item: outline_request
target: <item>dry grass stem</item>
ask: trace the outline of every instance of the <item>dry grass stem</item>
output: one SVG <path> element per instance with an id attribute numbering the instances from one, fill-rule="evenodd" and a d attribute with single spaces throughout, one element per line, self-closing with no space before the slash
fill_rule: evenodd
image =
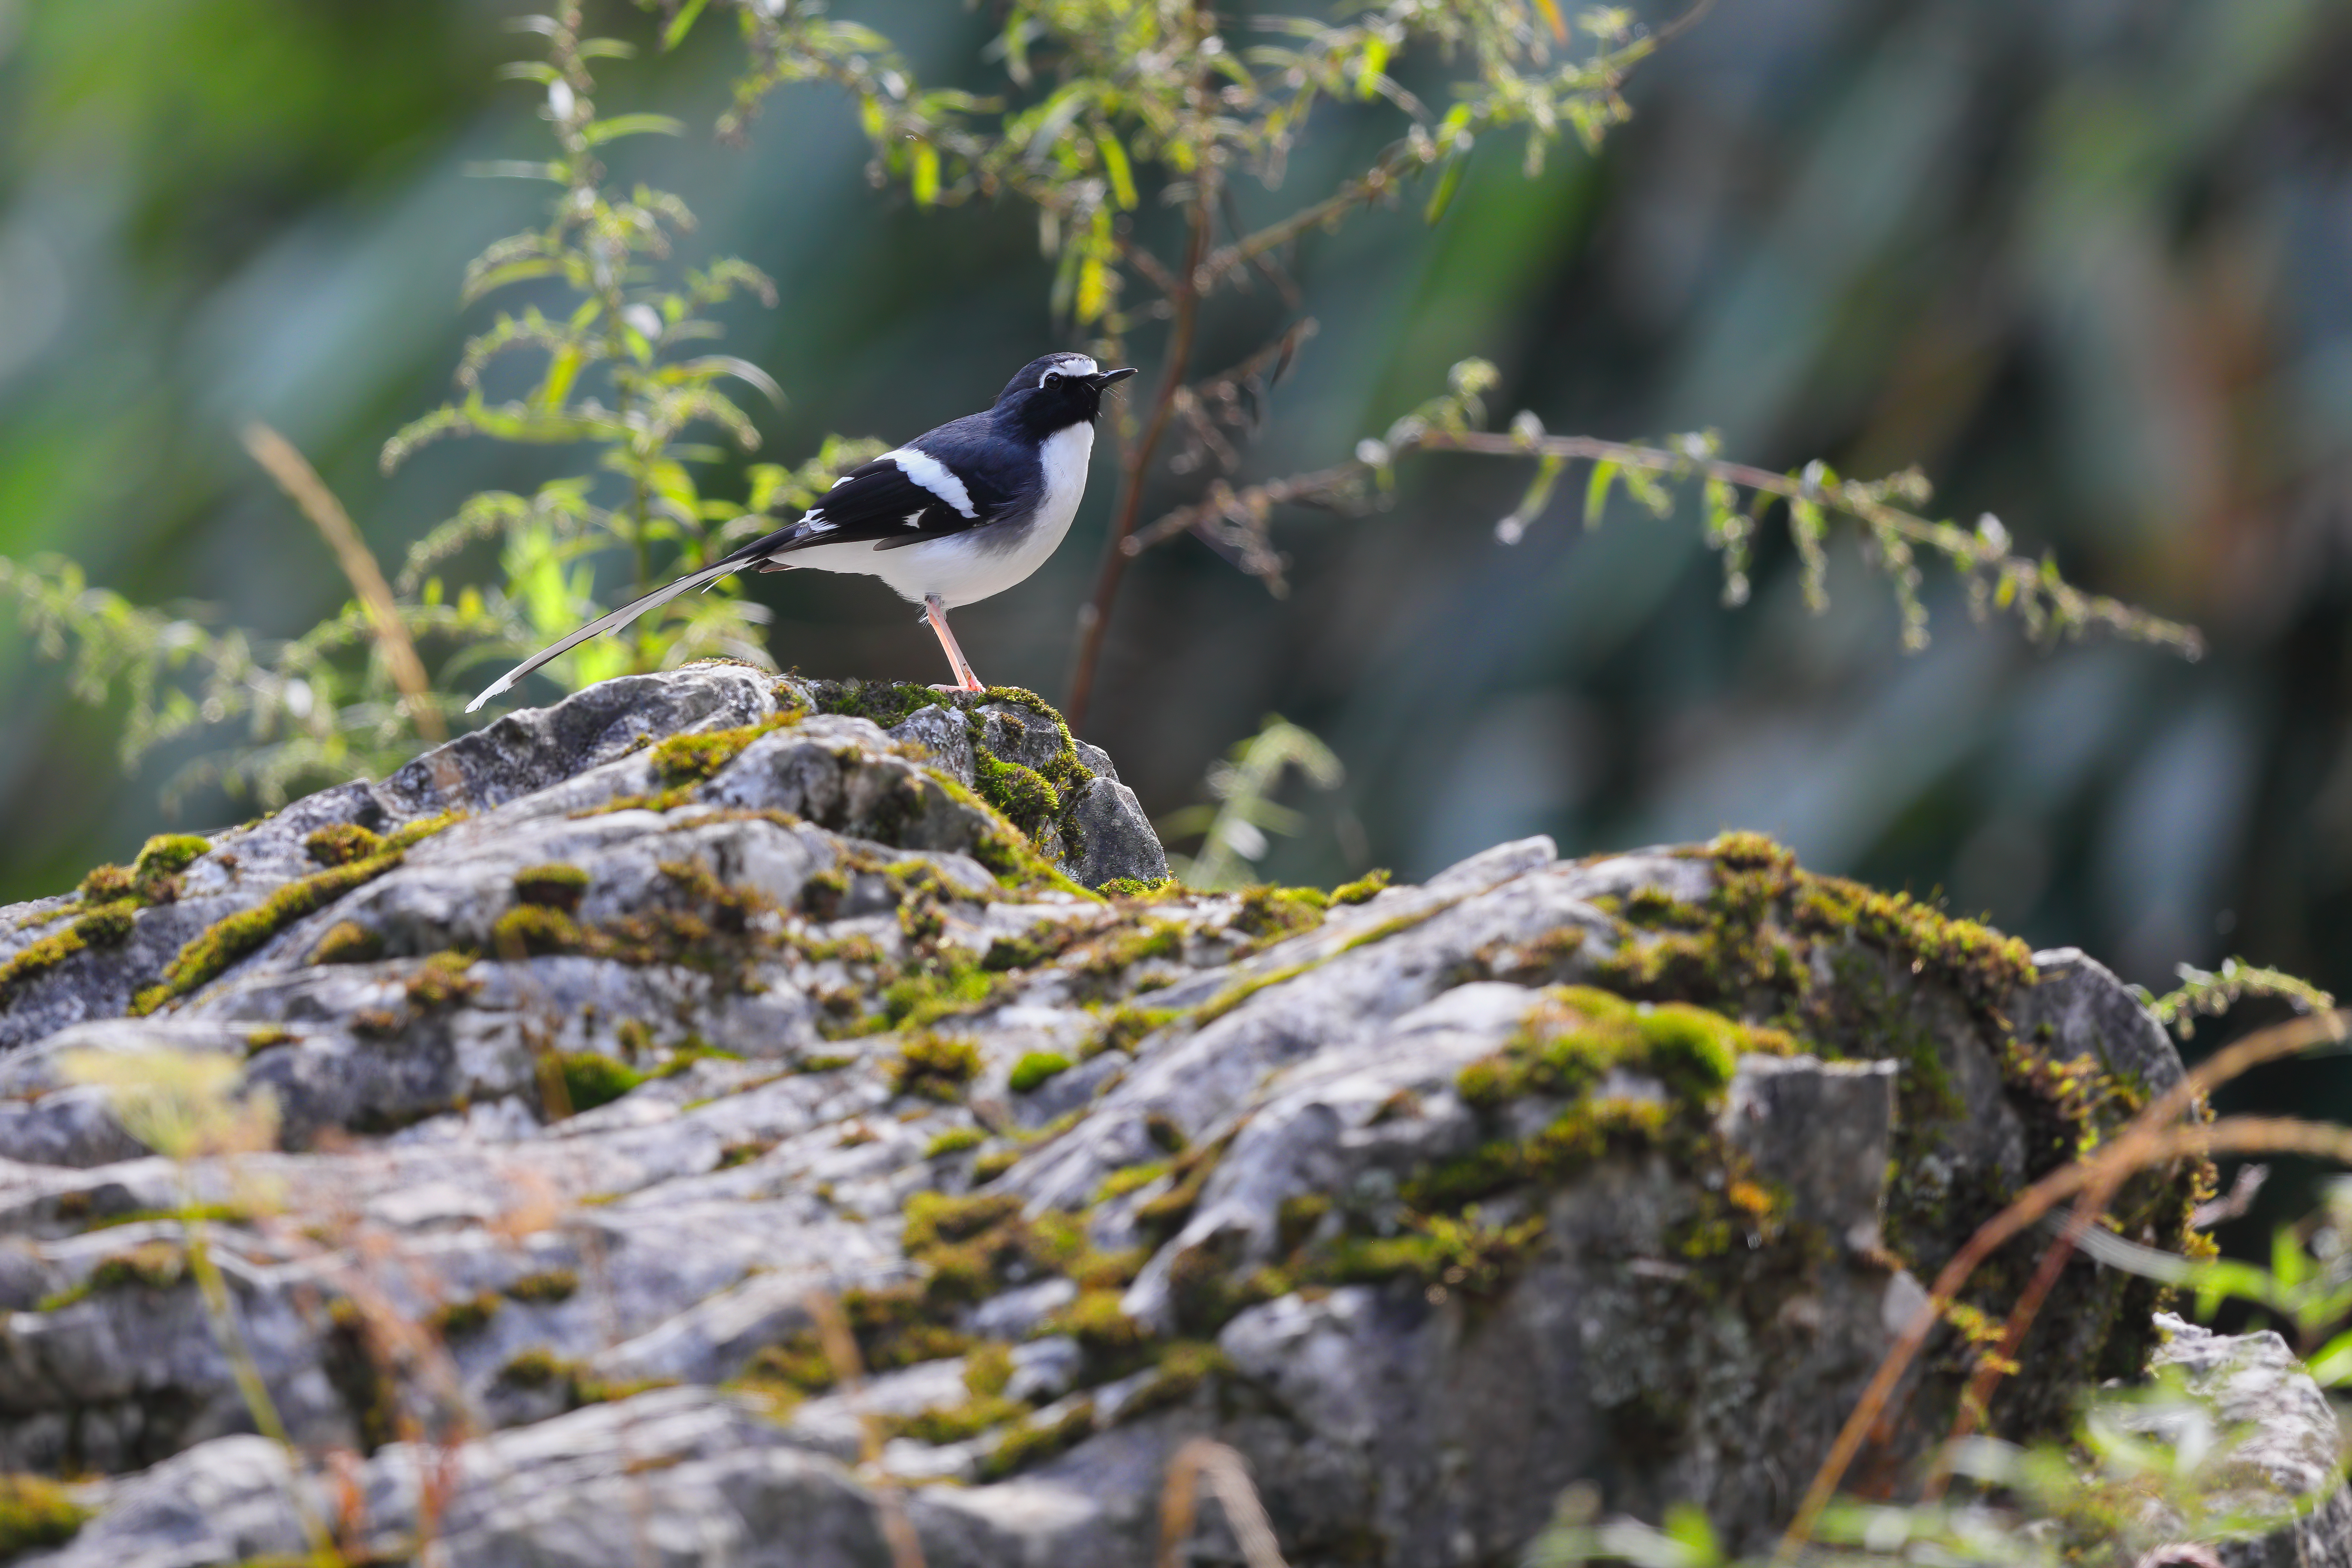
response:
<path id="1" fill-rule="evenodd" d="M 449 735 L 426 675 L 386 578 L 342 505 L 299 450 L 273 428 L 257 421 L 247 424 L 241 435 L 247 449 L 324 537 L 365 611 L 392 678 L 403 694 L 419 736 L 431 744 L 446 741 Z"/>
<path id="2" fill-rule="evenodd" d="M 1220 1505 L 1248 1568 L 1286 1568 L 1276 1538 L 1240 1454 L 1231 1447 L 1204 1437 L 1194 1437 L 1180 1447 L 1171 1461 L 1161 1500 L 1161 1539 L 1157 1568 L 1182 1568 L 1181 1552 L 1195 1523 L 1200 1487 L 1204 1482 Z"/>
<path id="3" fill-rule="evenodd" d="M 865 1407 L 863 1363 L 855 1337 L 835 1297 L 824 1290 L 812 1290 L 803 1300 L 844 1397 L 859 1423 L 862 1466 L 877 1496 L 880 1527 L 891 1555 L 892 1568 L 925 1568 L 919 1542 L 907 1515 L 898 1487 L 881 1473 L 880 1465 L 886 1436 L 881 1418 Z"/>

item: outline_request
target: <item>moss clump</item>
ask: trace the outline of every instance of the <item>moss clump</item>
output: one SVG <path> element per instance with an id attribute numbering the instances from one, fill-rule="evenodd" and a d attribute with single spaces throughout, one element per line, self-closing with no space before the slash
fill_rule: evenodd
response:
<path id="1" fill-rule="evenodd" d="M 1315 928 L 1323 922 L 1329 896 L 1316 889 L 1255 886 L 1243 891 L 1240 907 L 1231 922 L 1232 928 L 1263 942 Z"/>
<path id="2" fill-rule="evenodd" d="M 982 1479 L 992 1482 L 1063 1453 L 1093 1434 L 1096 1424 L 1093 1401 L 1080 1400 L 1061 1416 L 1050 1422 L 1024 1421 L 1010 1430 L 981 1462 Z"/>
<path id="3" fill-rule="evenodd" d="M 761 736 L 798 722 L 803 711 L 797 708 L 756 723 L 727 730 L 673 735 L 653 746 L 649 757 L 661 782 L 675 788 L 709 780 Z"/>
<path id="4" fill-rule="evenodd" d="M 1031 1408 L 1028 1404 L 996 1395 L 976 1395 L 960 1405 L 928 1408 L 910 1415 L 884 1417 L 885 1429 L 889 1433 L 935 1446 L 959 1442 L 1026 1415 Z"/>
<path id="5" fill-rule="evenodd" d="M 1334 905 L 1345 906 L 1365 903 L 1391 885 L 1392 875 L 1388 868 L 1375 868 L 1362 877 L 1333 889 L 1329 896 L 1329 902 Z"/>
<path id="6" fill-rule="evenodd" d="M 590 884 L 587 871 L 569 863 L 549 863 L 527 867 L 516 872 L 513 878 L 514 893 L 523 903 L 558 910 L 569 913 L 577 910 Z"/>
<path id="7" fill-rule="evenodd" d="M 1175 921 L 1153 920 L 1138 928 L 1113 931 L 1095 940 L 1084 949 L 1077 966 L 1080 973 L 1091 978 L 1105 980 L 1116 977 L 1134 964 L 1152 960 L 1181 960 L 1187 933 L 1183 925 Z"/>
<path id="8" fill-rule="evenodd" d="M 330 928 L 311 952 L 309 962 L 313 964 L 354 963 L 371 962 L 380 957 L 383 950 L 383 937 L 377 931 L 356 921 L 343 920 Z"/>
<path id="9" fill-rule="evenodd" d="M 587 935 L 567 912 L 540 905 L 523 903 L 507 910 L 495 923 L 492 934 L 492 948 L 501 958 L 513 959 L 579 952 L 588 945 Z"/>
<path id="10" fill-rule="evenodd" d="M 572 1110 L 577 1114 L 614 1101 L 646 1080 L 646 1075 L 610 1057 L 593 1052 L 557 1053 L 553 1060 Z"/>
<path id="11" fill-rule="evenodd" d="M 1081 1058 L 1090 1058 L 1111 1049 L 1131 1054 L 1143 1037 L 1183 1016 L 1182 1012 L 1125 1005 L 1109 1014 L 1099 1031 L 1081 1047 Z"/>
<path id="12" fill-rule="evenodd" d="M 58 1545 L 71 1539 L 92 1515 L 59 1482 L 30 1474 L 0 1474 L 0 1559 L 37 1548 Z"/>
<path id="13" fill-rule="evenodd" d="M 1022 1056 L 1011 1071 L 1008 1081 L 1010 1089 L 1016 1093 L 1030 1092 L 1068 1069 L 1073 1064 L 1067 1057 L 1054 1052 L 1032 1052 Z"/>
<path id="14" fill-rule="evenodd" d="M 333 823 L 316 830 L 305 838 L 304 845 L 311 858 L 320 865 L 329 867 L 347 866 L 376 857 L 386 851 L 385 840 L 376 833 L 354 824 Z"/>
<path id="15" fill-rule="evenodd" d="M 1405 1274 L 1439 1291 L 1458 1290 L 1474 1297 L 1492 1296 L 1508 1280 L 1541 1238 L 1545 1224 L 1538 1215 L 1503 1227 L 1482 1225 L 1474 1207 L 1458 1218 L 1442 1215 L 1417 1218 L 1412 1232 L 1391 1237 L 1343 1239 L 1319 1272 L 1332 1282 L 1370 1282 Z"/>
<path id="16" fill-rule="evenodd" d="M 203 836 L 191 834 L 155 835 L 145 841 L 135 861 L 133 868 L 135 877 L 142 885 L 152 886 L 164 878 L 176 876 L 211 849 L 210 841 Z"/>
<path id="17" fill-rule="evenodd" d="M 5 1005 L 21 985 L 52 970 L 74 955 L 93 947 L 118 946 L 126 942 L 135 930 L 135 918 L 130 908 L 117 903 L 93 910 L 76 918 L 70 926 L 31 943 L 0 965 L 0 1005 Z"/>
<path id="18" fill-rule="evenodd" d="M 412 1006 L 423 1010 L 449 1005 L 468 998 L 478 991 L 482 982 L 470 976 L 475 959 L 469 954 L 453 951 L 445 951 L 431 955 L 405 982 L 404 992 Z"/>
<path id="19" fill-rule="evenodd" d="M 1171 877 L 1150 881 L 1131 878 L 1113 878 L 1101 885 L 1095 890 L 1104 898 L 1120 900 L 1153 900 L 1183 895 L 1185 889 L 1180 881 Z"/>
<path id="20" fill-rule="evenodd" d="M 976 794 L 1035 840 L 1060 813 L 1062 802 L 1058 793 L 1040 773 L 1018 763 L 1003 761 L 984 751 L 974 752 Z"/>
<path id="21" fill-rule="evenodd" d="M 464 1337 L 478 1333 L 487 1329 L 503 1304 L 497 1293 L 483 1291 L 472 1297 L 441 1304 L 428 1315 L 427 1324 L 445 1340 Z"/>
<path id="22" fill-rule="evenodd" d="M 263 1026 L 247 1031 L 246 1037 L 247 1051 L 248 1058 L 271 1049 L 295 1043 L 298 1037 L 293 1031 L 279 1026 Z"/>
<path id="23" fill-rule="evenodd" d="M 730 1142 L 722 1148 L 715 1170 L 731 1169 L 759 1159 L 775 1147 L 775 1142 L 771 1140 L 751 1139 Z"/>
<path id="24" fill-rule="evenodd" d="M 1112 1172 L 1102 1183 L 1096 1194 L 1096 1203 L 1108 1202 L 1146 1186 L 1166 1175 L 1171 1168 L 1171 1162 L 1163 1160 L 1140 1163 L 1121 1167 Z"/>
<path id="25" fill-rule="evenodd" d="M 137 879 L 131 868 L 113 864 L 104 864 L 94 868 L 84 876 L 77 889 L 82 904 L 93 907 L 134 897 L 137 889 Z"/>
<path id="26" fill-rule="evenodd" d="M 883 729 L 892 729 L 925 707 L 952 708 L 950 697 L 916 683 L 850 680 L 840 682 L 817 682 L 813 685 L 819 711 L 868 720 Z"/>
<path id="27" fill-rule="evenodd" d="M 975 1127 L 956 1127 L 948 1129 L 935 1135 L 927 1145 L 925 1158 L 930 1160 L 940 1159 L 977 1148 L 985 1142 L 986 1135 Z"/>
<path id="28" fill-rule="evenodd" d="M 569 1268 L 554 1268 L 524 1275 L 508 1283 L 501 1292 L 509 1298 L 534 1305 L 550 1305 L 568 1300 L 578 1290 L 577 1274 Z"/>
<path id="29" fill-rule="evenodd" d="M 919 960 L 881 990 L 879 1021 L 869 1023 L 867 1029 L 918 1028 L 979 1010 L 1000 994 L 1004 983 L 985 972 L 960 950 Z"/>
<path id="30" fill-rule="evenodd" d="M 1472 1063 L 1457 1076 L 1456 1089 L 1468 1103 L 1486 1110 L 1530 1093 L 1568 1097 L 1582 1094 L 1617 1067 L 1658 1078 L 1678 1099 L 1706 1102 L 1727 1086 L 1742 1050 L 1754 1048 L 1752 1031 L 1712 1011 L 1683 1004 L 1635 1005 L 1605 991 L 1572 985 L 1550 991 L 1503 1051 Z"/>
<path id="31" fill-rule="evenodd" d="M 1016 1147 L 984 1152 L 974 1159 L 971 1178 L 976 1183 L 987 1183 L 1003 1174 L 1019 1162 L 1024 1152 Z"/>
<path id="32" fill-rule="evenodd" d="M 399 865 L 407 847 L 461 819 L 454 813 L 415 823 L 383 841 L 384 852 L 325 870 L 278 888 L 257 906 L 223 919 L 184 945 L 164 971 L 161 983 L 140 994 L 129 1011 L 142 1016 L 213 980 L 233 963 L 260 947 L 283 928 Z"/>
<path id="33" fill-rule="evenodd" d="M 959 1099 L 964 1087 L 980 1073 L 982 1063 L 977 1045 L 967 1037 L 937 1036 L 927 1032 L 909 1037 L 890 1067 L 893 1091 L 950 1103 Z"/>

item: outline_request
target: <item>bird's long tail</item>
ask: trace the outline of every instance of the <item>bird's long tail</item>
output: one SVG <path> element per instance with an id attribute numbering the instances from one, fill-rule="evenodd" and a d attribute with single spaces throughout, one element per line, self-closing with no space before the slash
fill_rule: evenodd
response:
<path id="1" fill-rule="evenodd" d="M 468 713 L 478 710 L 488 700 L 511 688 L 518 680 L 593 637 L 624 628 L 646 613 L 680 595 L 740 569 L 747 563 L 740 551 L 712 565 L 680 579 L 604 615 L 518 665 L 483 690 L 466 707 Z"/>

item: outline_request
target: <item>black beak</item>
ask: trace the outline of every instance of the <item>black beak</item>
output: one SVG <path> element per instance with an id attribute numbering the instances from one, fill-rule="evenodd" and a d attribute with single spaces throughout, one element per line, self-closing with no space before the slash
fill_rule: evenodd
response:
<path id="1" fill-rule="evenodd" d="M 1098 391 L 1137 374 L 1137 370 L 1133 366 L 1100 372 L 1088 378 L 1090 384 Z"/>

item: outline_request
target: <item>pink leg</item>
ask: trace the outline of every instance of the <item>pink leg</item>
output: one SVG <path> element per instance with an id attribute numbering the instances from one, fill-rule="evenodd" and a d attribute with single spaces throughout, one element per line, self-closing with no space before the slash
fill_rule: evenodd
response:
<path id="1" fill-rule="evenodd" d="M 961 652 L 948 625 L 941 599 L 937 595 L 929 595 L 925 602 L 926 617 L 938 637 L 957 678 L 959 690 L 981 692 L 984 688 Z"/>

